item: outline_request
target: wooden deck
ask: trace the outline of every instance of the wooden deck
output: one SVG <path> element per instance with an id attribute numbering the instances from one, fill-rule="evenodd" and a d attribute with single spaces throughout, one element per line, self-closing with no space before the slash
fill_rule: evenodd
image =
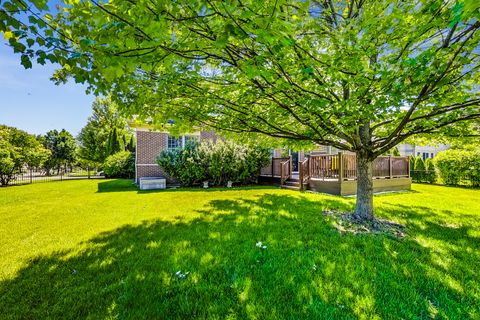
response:
<path id="1" fill-rule="evenodd" d="M 340 153 L 333 155 L 318 155 L 309 157 L 299 164 L 299 173 L 292 172 L 292 163 L 290 158 L 273 158 L 270 164 L 262 169 L 261 174 L 261 182 L 273 184 L 303 190 L 309 190 L 337 195 L 352 195 L 356 194 L 356 156 L 353 154 L 344 154 Z M 408 157 L 401 157 L 384 156 L 376 158 L 373 164 L 373 184 L 374 192 L 380 192 L 409 190 L 411 186 L 411 179 L 409 175 L 410 170 Z"/>

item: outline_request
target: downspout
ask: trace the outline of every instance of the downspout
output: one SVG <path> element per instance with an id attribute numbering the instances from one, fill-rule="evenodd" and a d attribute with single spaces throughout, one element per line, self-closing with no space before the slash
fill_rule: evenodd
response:
<path id="1" fill-rule="evenodd" d="M 137 130 L 135 127 L 135 184 L 139 185 L 138 184 L 138 165 L 137 167 L 138 161 L 138 141 L 137 134 Z"/>

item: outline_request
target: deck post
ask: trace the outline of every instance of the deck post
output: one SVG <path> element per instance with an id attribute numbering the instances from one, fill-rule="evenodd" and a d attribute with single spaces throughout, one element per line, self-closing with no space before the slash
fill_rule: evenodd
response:
<path id="1" fill-rule="evenodd" d="M 273 179 L 274 176 L 274 157 L 272 157 L 271 162 L 271 175 Z"/>
<path id="2" fill-rule="evenodd" d="M 392 159 L 392 157 L 390 154 L 389 159 L 389 178 L 392 179 L 393 177 Z"/>
<path id="3" fill-rule="evenodd" d="M 410 173 L 410 158 L 408 157 L 406 157 L 407 163 L 407 172 L 408 178 L 411 178 Z"/>
<path id="4" fill-rule="evenodd" d="M 299 167 L 299 182 L 300 190 L 303 191 L 303 178 L 304 174 L 303 169 L 303 163 L 302 161 Z"/>
<path id="5" fill-rule="evenodd" d="M 343 180 L 343 174 L 344 176 L 343 169 L 343 154 L 342 152 L 338 152 L 338 179 L 341 184 Z"/>
<path id="6" fill-rule="evenodd" d="M 283 164 L 284 163 L 280 162 L 280 185 L 283 185 L 284 173 Z"/>
<path id="7" fill-rule="evenodd" d="M 288 175 L 291 179 L 292 175 L 293 165 L 293 161 L 292 161 L 293 159 L 291 155 L 289 157 L 289 170 Z"/>

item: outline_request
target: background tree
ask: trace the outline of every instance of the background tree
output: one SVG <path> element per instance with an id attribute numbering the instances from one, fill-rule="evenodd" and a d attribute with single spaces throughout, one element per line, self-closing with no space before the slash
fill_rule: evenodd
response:
<path id="1" fill-rule="evenodd" d="M 130 138 L 129 142 L 126 145 L 126 151 L 135 152 L 136 144 L 135 139 L 133 135 L 131 135 Z"/>
<path id="2" fill-rule="evenodd" d="M 109 138 L 107 144 L 107 152 L 108 156 L 113 155 L 121 151 L 126 151 L 123 149 L 125 149 L 121 139 L 125 140 L 124 135 L 122 136 L 123 138 L 118 137 L 117 128 L 113 128 L 113 129 L 110 133 Z"/>
<path id="3" fill-rule="evenodd" d="M 426 170 L 424 161 L 423 160 L 421 156 L 417 156 L 415 159 L 415 165 L 414 170 L 418 171 L 422 171 Z"/>
<path id="4" fill-rule="evenodd" d="M 95 102 L 92 105 L 92 116 L 90 116 L 86 125 L 81 131 L 76 139 L 79 141 L 80 147 L 79 154 L 81 158 L 100 164 L 104 162 L 106 157 L 110 155 L 109 149 L 109 138 L 114 128 L 115 128 L 120 135 L 130 137 L 131 133 L 126 129 L 127 125 L 125 117 L 121 116 L 119 112 L 116 104 L 112 102 L 111 97 L 107 97 L 103 98 L 97 98 Z"/>
<path id="5" fill-rule="evenodd" d="M 63 165 L 64 168 L 74 163 L 76 159 L 76 153 L 77 147 L 76 142 L 74 138 L 69 132 L 64 129 L 60 130 L 62 131 L 52 130 L 46 133 L 46 135 L 41 137 L 41 141 L 46 149 L 50 150 L 51 154 L 48 159 L 44 164 L 45 170 L 47 171 L 47 175 L 50 174 L 50 171 L 55 168 L 59 171 Z"/>
<path id="6" fill-rule="evenodd" d="M 44 161 L 48 158 L 50 152 L 44 148 L 41 145 L 34 136 L 15 128 L 2 125 L 0 125 L 0 186 L 6 186 L 14 178 L 15 174 L 19 173 L 24 166 L 35 167 L 41 166 Z"/>
<path id="7" fill-rule="evenodd" d="M 225 132 L 261 134 L 290 140 L 329 145 L 357 153 L 357 199 L 355 213 L 359 219 L 373 220 L 372 163 L 374 159 L 409 137 L 419 134 L 472 135 L 473 120 L 480 118 L 480 96 L 477 86 L 479 75 L 480 3 L 476 0 L 451 1 L 435 0 L 383 0 L 376 1 L 342 0 L 307 1 L 301 0 L 229 1 L 195 0 L 153 3 L 112 0 L 107 3 L 92 1 L 65 1 L 69 4 L 54 16 L 37 13 L 47 8 L 42 1 L 5 3 L 0 28 L 27 68 L 32 66 L 30 60 L 58 62 L 62 67 L 53 76 L 59 83 L 72 76 L 77 82 L 87 82 L 96 93 L 114 91 L 123 111 L 149 119 L 158 124 L 174 118 L 176 127 L 202 125 Z M 26 12 L 30 19 L 28 24 L 17 21 Z M 36 43 L 42 50 L 30 49 Z"/>
<path id="8" fill-rule="evenodd" d="M 399 147 L 394 147 L 392 150 L 392 155 L 395 156 L 401 156 L 400 152 L 398 148 Z"/>

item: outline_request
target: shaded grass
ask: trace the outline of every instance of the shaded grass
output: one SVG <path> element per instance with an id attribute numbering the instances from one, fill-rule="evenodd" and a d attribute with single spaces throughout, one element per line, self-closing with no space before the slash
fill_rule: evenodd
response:
<path id="1" fill-rule="evenodd" d="M 354 199 L 268 188 L 216 189 L 187 189 L 140 192 L 128 180 L 68 181 L 0 189 L 0 319 L 146 318 L 277 319 L 354 319 L 429 318 L 480 319 L 480 276 L 477 271 L 480 255 L 480 191 L 425 185 L 413 185 L 414 192 L 381 195 L 375 198 L 377 214 L 382 217 L 406 225 L 406 238 L 398 239 L 384 235 L 338 233 L 330 219 L 321 213 L 325 210 L 353 210 Z M 175 275 L 177 271 L 188 274 L 184 279 Z M 268 248 L 264 249 L 255 246 L 259 241 Z"/>

